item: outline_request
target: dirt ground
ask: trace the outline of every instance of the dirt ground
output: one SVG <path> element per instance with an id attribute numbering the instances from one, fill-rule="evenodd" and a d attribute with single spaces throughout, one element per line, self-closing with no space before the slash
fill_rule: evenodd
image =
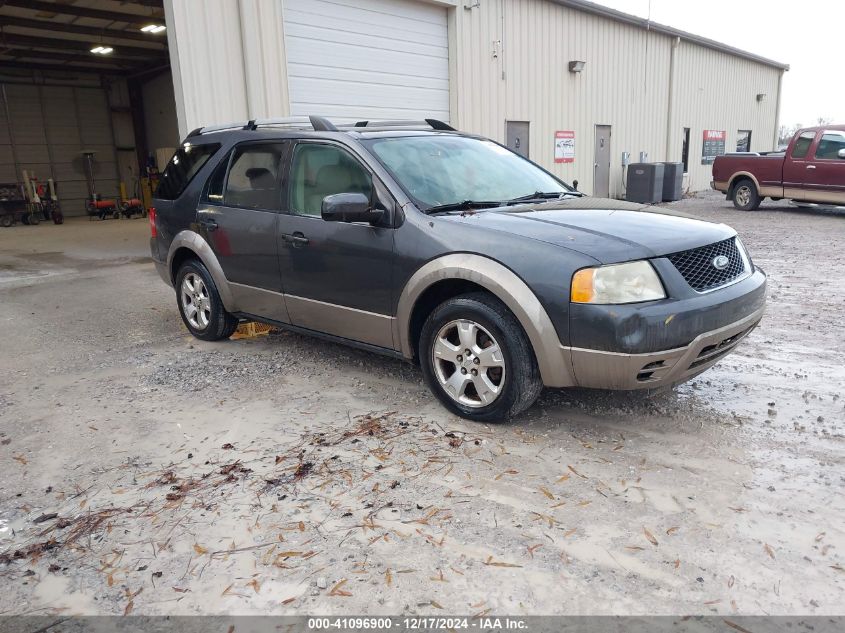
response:
<path id="1" fill-rule="evenodd" d="M 672 206 L 734 226 L 770 280 L 769 309 L 761 326 L 728 358 L 693 381 L 663 394 L 616 394 L 584 390 L 546 391 L 536 406 L 508 425 L 478 425 L 453 417 L 436 404 L 412 365 L 300 336 L 280 334 L 213 344 L 192 340 L 179 320 L 173 291 L 161 282 L 148 259 L 147 224 L 143 219 L 0 228 L 0 614 L 353 614 L 842 614 L 845 601 L 845 364 L 845 213 L 798 210 L 784 203 L 767 203 L 758 212 L 740 213 L 710 193 Z"/>

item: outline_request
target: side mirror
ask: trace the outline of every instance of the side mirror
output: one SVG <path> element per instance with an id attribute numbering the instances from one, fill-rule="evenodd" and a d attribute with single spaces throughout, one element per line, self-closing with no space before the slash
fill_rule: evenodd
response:
<path id="1" fill-rule="evenodd" d="M 573 180 L 573 186 L 574 190 L 578 191 L 578 186 L 579 182 L 576 178 L 576 180 Z"/>
<path id="2" fill-rule="evenodd" d="M 845 149 L 840 149 L 838 152 L 838 157 L 841 159 L 845 159 Z"/>
<path id="3" fill-rule="evenodd" d="M 361 193 L 340 193 L 324 197 L 321 206 L 321 216 L 323 220 L 333 222 L 363 222 L 374 223 L 380 220 L 384 214 L 384 210 L 371 207 L 368 197 Z"/>

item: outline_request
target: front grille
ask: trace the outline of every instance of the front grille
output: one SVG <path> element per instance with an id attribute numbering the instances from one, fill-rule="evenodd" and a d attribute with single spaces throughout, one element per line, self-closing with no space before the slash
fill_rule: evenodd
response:
<path id="1" fill-rule="evenodd" d="M 706 291 L 727 284 L 745 273 L 745 263 L 736 243 L 736 238 L 732 238 L 703 247 L 672 254 L 667 256 L 691 287 L 698 292 Z M 716 268 L 713 261 L 720 256 L 728 258 L 728 265 L 721 269 Z"/>

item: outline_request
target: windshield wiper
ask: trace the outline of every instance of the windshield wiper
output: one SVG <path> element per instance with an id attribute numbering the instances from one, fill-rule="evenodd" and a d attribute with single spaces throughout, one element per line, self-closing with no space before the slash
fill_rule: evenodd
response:
<path id="1" fill-rule="evenodd" d="M 575 191 L 545 192 L 536 191 L 536 192 L 508 200 L 506 204 L 510 205 L 532 200 L 557 199 L 569 196 L 582 197 L 583 193 Z"/>
<path id="2" fill-rule="evenodd" d="M 481 208 L 489 208 L 500 207 L 503 203 L 500 201 L 486 201 L 464 200 L 465 201 L 444 204 L 432 206 L 425 210 L 425 214 L 430 214 L 453 211 L 460 211 Z"/>

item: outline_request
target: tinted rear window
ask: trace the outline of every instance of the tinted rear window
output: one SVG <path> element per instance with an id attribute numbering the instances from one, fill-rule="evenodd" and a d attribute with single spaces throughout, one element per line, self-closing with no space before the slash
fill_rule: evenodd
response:
<path id="1" fill-rule="evenodd" d="M 178 198 L 196 174 L 222 145 L 214 144 L 194 145 L 186 142 L 173 156 L 162 174 L 155 196 L 156 198 L 171 200 Z"/>

